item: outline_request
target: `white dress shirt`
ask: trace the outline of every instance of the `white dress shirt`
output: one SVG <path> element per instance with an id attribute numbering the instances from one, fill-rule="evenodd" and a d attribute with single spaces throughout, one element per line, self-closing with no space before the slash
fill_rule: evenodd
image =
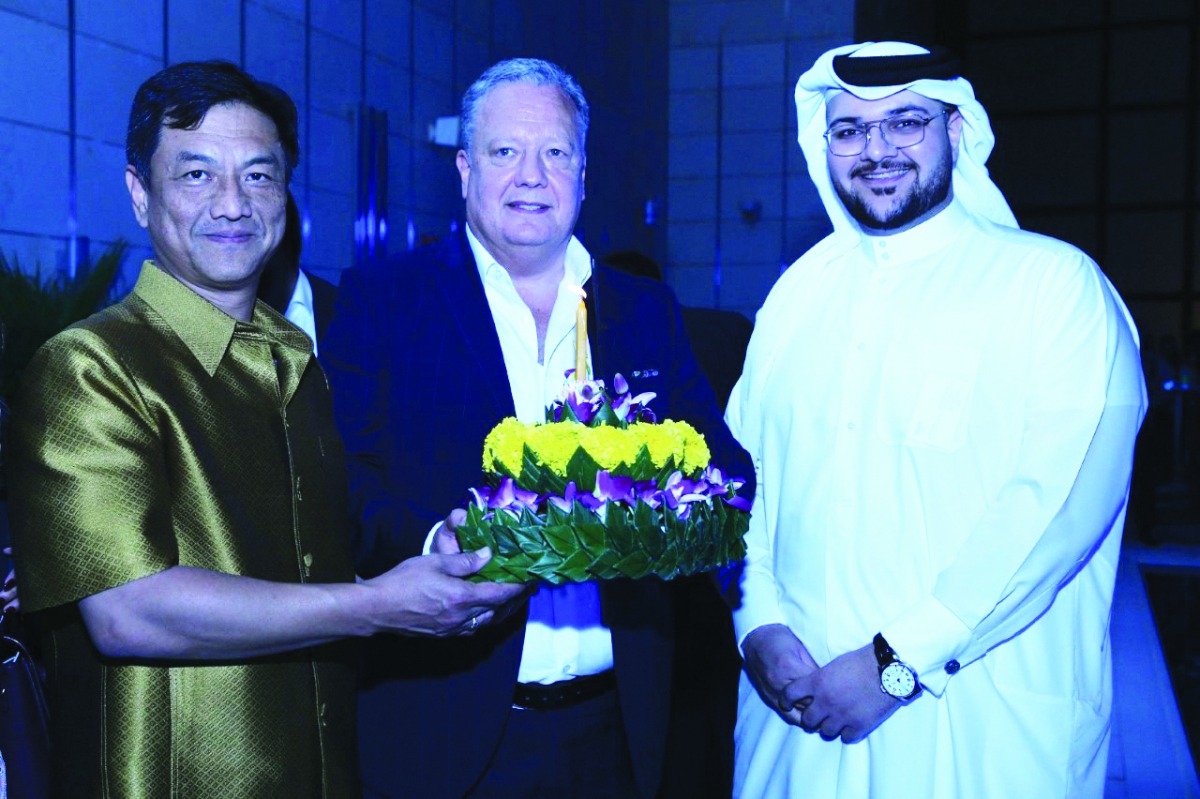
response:
<path id="1" fill-rule="evenodd" d="M 478 241 L 468 225 L 467 237 L 479 270 L 489 307 L 495 321 L 518 420 L 529 424 L 545 421 L 545 409 L 559 394 L 566 380 L 565 373 L 575 367 L 575 322 L 579 296 L 571 289 L 583 286 L 591 275 L 591 257 L 581 243 L 572 236 L 565 255 L 565 273 L 550 317 L 545 341 L 543 362 L 539 363 L 537 331 L 533 314 L 518 294 L 507 270 Z M 594 582 L 559 586 L 541 585 L 529 601 L 529 614 L 518 678 L 520 682 L 550 683 L 597 673 L 613 667 L 611 631 L 601 623 L 599 588 Z"/>
<path id="2" fill-rule="evenodd" d="M 313 355 L 318 356 L 315 311 L 311 283 L 302 269 L 298 269 L 296 283 L 284 314 L 289 321 L 307 334 L 312 343 Z"/>

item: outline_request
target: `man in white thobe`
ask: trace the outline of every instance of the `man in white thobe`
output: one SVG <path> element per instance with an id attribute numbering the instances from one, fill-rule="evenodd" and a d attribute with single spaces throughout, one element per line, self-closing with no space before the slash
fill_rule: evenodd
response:
<path id="1" fill-rule="evenodd" d="M 898 42 L 844 46 L 824 54 L 796 85 L 799 141 L 835 231 L 787 269 L 759 312 L 745 367 L 727 413 L 731 429 L 754 458 L 759 481 L 735 626 L 747 662 L 739 697 L 735 794 L 744 797 L 1100 797 L 1103 791 L 1111 698 L 1108 625 L 1136 433 L 1147 405 L 1134 324 L 1116 292 L 1090 257 L 1064 242 L 1021 231 L 984 165 L 995 140 L 971 86 L 941 54 Z"/>

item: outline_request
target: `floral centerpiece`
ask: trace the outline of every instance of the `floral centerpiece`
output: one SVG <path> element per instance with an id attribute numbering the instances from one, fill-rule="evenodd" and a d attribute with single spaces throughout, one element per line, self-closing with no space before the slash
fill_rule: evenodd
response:
<path id="1" fill-rule="evenodd" d="M 710 453 L 702 435 L 684 421 L 658 421 L 647 405 L 654 393 L 633 394 L 620 374 L 614 380 L 615 397 L 609 397 L 603 381 L 568 382 L 559 398 L 547 410 L 546 423 L 529 425 L 507 417 L 486 436 L 483 455 L 484 485 L 471 489 L 466 522 L 457 532 L 463 550 L 491 547 L 494 556 L 475 579 L 509 582 L 540 580 L 552 583 L 655 576 L 666 579 L 721 567 L 742 558 L 750 503 L 736 492 L 745 483 L 709 463 Z"/>

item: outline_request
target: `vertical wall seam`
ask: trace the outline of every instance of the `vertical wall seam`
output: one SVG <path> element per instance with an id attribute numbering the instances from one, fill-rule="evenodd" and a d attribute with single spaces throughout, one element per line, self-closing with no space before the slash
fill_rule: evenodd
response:
<path id="1" fill-rule="evenodd" d="M 1196 272 L 1200 267 L 1197 248 L 1197 226 L 1200 213 L 1200 159 L 1195 146 L 1184 146 L 1187 153 L 1185 171 L 1183 264 L 1184 269 L 1182 291 L 1183 296 L 1181 325 L 1185 336 L 1191 337 L 1195 323 L 1193 305 L 1199 298 L 1196 289 Z M 1200 0 L 1193 0 L 1189 30 L 1188 65 L 1188 78 L 1185 101 L 1185 142 L 1196 142 L 1200 134 L 1200 76 Z"/>
<path id="2" fill-rule="evenodd" d="M 409 83 L 408 98 L 409 102 L 407 126 L 408 178 L 406 189 L 407 202 L 406 249 L 413 250 L 415 245 L 415 216 L 414 212 L 415 200 L 414 186 L 415 182 L 415 113 L 416 107 L 415 84 L 416 6 L 415 0 L 410 0 L 409 7 L 408 79 Z"/>
<path id="3" fill-rule="evenodd" d="M 304 125 L 302 168 L 304 175 L 304 189 L 302 221 L 302 241 L 305 236 L 305 228 L 311 235 L 311 227 L 304 222 L 311 219 L 311 142 L 313 138 L 311 125 L 312 63 L 312 23 L 311 0 L 305 0 L 304 17 L 304 97 L 303 105 Z"/>
<path id="4" fill-rule="evenodd" d="M 1103 16 L 1101 24 L 1100 55 L 1101 87 L 1097 120 L 1097 155 L 1096 172 L 1097 176 L 1096 203 L 1096 261 L 1102 264 L 1108 261 L 1109 220 L 1113 210 L 1110 194 L 1110 161 L 1111 131 L 1113 123 L 1111 94 L 1113 77 L 1112 52 L 1114 32 L 1112 8 L 1112 0 L 1103 4 Z"/>
<path id="5" fill-rule="evenodd" d="M 367 100 L 368 72 L 367 36 L 368 0 L 362 0 L 360 7 L 360 91 L 360 103 L 366 106 Z"/>
<path id="6" fill-rule="evenodd" d="M 723 74 L 724 20 L 722 24 L 717 49 L 716 80 L 716 152 L 715 156 L 716 184 L 714 193 L 715 213 L 714 238 L 713 299 L 713 308 L 721 309 L 721 290 L 723 259 L 722 247 L 723 159 L 723 135 L 724 131 L 723 108 Z"/>
<path id="7" fill-rule="evenodd" d="M 789 202 L 788 204 L 789 174 L 788 163 L 789 149 L 792 145 L 787 134 L 789 127 L 789 116 L 791 105 L 790 95 L 787 90 L 793 73 L 790 60 L 791 52 L 790 32 L 784 39 L 784 79 L 782 97 L 782 128 L 784 132 L 782 139 L 782 167 L 780 241 L 779 273 L 782 274 L 788 264 L 801 254 L 789 255 L 787 241 Z"/>
<path id="8" fill-rule="evenodd" d="M 77 33 L 75 0 L 68 0 L 68 180 L 67 265 L 68 277 L 72 279 L 76 277 L 79 260 L 78 243 L 78 208 L 77 201 L 78 187 L 77 164 L 77 56 L 76 41 Z"/>
<path id="9" fill-rule="evenodd" d="M 246 47 L 247 43 L 246 30 L 246 4 L 247 0 L 240 0 L 239 5 L 239 67 L 244 70 L 246 67 Z"/>

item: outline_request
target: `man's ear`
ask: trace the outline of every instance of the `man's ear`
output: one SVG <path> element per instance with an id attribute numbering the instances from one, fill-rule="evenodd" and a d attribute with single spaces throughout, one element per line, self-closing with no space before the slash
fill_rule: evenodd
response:
<path id="1" fill-rule="evenodd" d="M 469 157 L 465 151 L 460 149 L 457 153 L 456 160 L 456 166 L 460 175 L 461 181 L 461 191 L 463 200 L 467 198 L 468 186 L 468 179 L 471 169 Z"/>
<path id="2" fill-rule="evenodd" d="M 946 123 L 947 129 L 952 155 L 952 164 L 956 164 L 958 155 L 961 137 L 962 129 L 964 122 L 963 118 L 959 110 L 955 109 L 949 116 Z"/>
<path id="3" fill-rule="evenodd" d="M 127 165 L 125 172 L 125 181 L 131 197 L 132 206 L 135 216 L 139 225 L 144 228 L 148 228 L 148 192 L 143 182 L 132 165 Z"/>

